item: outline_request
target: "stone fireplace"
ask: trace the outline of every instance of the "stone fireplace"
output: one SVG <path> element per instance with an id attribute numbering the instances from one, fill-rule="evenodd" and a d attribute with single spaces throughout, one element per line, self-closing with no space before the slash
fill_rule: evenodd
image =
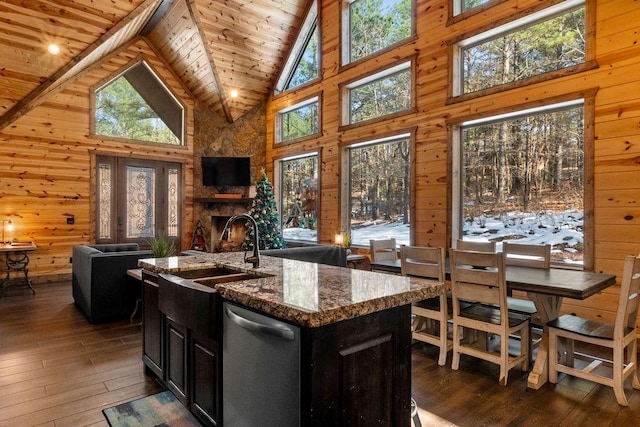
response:
<path id="1" fill-rule="evenodd" d="M 200 220 L 203 225 L 205 237 L 209 242 L 209 251 L 212 252 L 223 250 L 227 251 L 234 250 L 240 250 L 244 240 L 246 228 L 243 221 L 238 220 L 232 224 L 228 238 L 229 243 L 225 244 L 221 249 L 219 243 L 223 229 L 226 223 L 232 216 L 248 212 L 251 202 L 248 198 L 235 201 L 208 199 L 196 199 L 194 206 L 195 221 Z"/>

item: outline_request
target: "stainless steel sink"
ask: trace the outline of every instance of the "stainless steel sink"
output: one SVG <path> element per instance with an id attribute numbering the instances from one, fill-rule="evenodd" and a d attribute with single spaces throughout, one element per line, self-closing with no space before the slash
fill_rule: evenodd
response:
<path id="1" fill-rule="evenodd" d="M 239 272 L 228 269 L 224 267 L 214 267 L 210 268 L 207 268 L 195 270 L 190 270 L 178 272 L 170 273 L 176 276 L 186 279 L 194 279 L 214 277 L 224 276 L 232 274 L 236 274 Z"/>
<path id="2" fill-rule="evenodd" d="M 205 277 L 193 280 L 195 282 L 207 286 L 212 287 L 217 284 L 245 280 L 260 277 L 255 275 L 246 273 L 230 273 L 230 274 L 219 276 Z"/>

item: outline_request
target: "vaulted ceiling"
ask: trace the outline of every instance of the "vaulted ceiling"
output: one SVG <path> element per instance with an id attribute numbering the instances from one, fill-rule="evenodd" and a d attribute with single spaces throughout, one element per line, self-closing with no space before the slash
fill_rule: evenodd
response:
<path id="1" fill-rule="evenodd" d="M 58 87 L 137 37 L 145 37 L 191 92 L 197 101 L 232 122 L 267 98 L 274 85 L 306 12 L 308 0 L 7 0 L 0 2 L 0 130 L 39 104 Z M 47 53 L 48 43 L 57 43 L 62 50 L 57 56 Z M 235 89 L 238 96 L 230 96 Z"/>

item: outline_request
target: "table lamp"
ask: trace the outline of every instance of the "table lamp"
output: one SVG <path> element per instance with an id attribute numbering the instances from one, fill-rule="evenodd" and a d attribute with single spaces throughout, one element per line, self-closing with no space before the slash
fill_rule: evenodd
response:
<path id="1" fill-rule="evenodd" d="M 2 223 L 2 244 L 4 244 L 6 243 L 5 236 L 5 224 L 7 224 L 7 229 L 10 231 L 14 230 L 13 229 L 13 227 L 11 219 L 4 219 Z"/>

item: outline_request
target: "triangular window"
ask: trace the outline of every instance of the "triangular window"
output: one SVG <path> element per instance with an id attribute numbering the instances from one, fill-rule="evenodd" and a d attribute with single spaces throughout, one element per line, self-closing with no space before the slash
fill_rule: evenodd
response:
<path id="1" fill-rule="evenodd" d="M 175 145 L 182 145 L 183 141 L 184 117 L 184 108 L 145 62 L 141 61 L 137 63 L 99 88 L 95 92 L 95 135 Z"/>
<path id="2" fill-rule="evenodd" d="M 275 88 L 275 93 L 278 94 L 283 92 L 300 86 L 319 77 L 319 33 L 317 19 L 317 3 L 315 0 L 311 7 L 302 27 L 297 41 L 294 45 Z"/>

